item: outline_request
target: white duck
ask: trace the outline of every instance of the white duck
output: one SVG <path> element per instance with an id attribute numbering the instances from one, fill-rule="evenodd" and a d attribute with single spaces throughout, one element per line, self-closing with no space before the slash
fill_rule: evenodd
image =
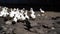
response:
<path id="1" fill-rule="evenodd" d="M 23 14 L 25 14 L 25 18 L 29 19 L 29 16 L 26 14 L 28 13 L 26 9 L 26 12 Z"/>
<path id="2" fill-rule="evenodd" d="M 15 8 L 13 11 L 12 8 L 9 16 L 12 18 L 13 18 L 16 12 L 15 13 Z"/>
<path id="3" fill-rule="evenodd" d="M 6 9 L 2 8 L 2 11 L 0 12 L 0 16 L 1 18 L 4 14 L 4 10 Z"/>
<path id="4" fill-rule="evenodd" d="M 18 9 L 14 8 L 13 10 L 16 11 Z"/>
<path id="5" fill-rule="evenodd" d="M 24 11 L 24 10 L 22 9 L 20 10 L 23 15 Z"/>
<path id="6" fill-rule="evenodd" d="M 16 12 L 18 15 L 19 13 L 19 9 L 17 7 Z"/>
<path id="7" fill-rule="evenodd" d="M 41 13 L 45 13 L 45 11 L 44 11 L 40 8 Z"/>
<path id="8" fill-rule="evenodd" d="M 20 13 L 18 9 L 16 11 L 15 17 L 19 20 L 25 20 L 24 13 L 23 15 L 24 11 L 22 9 Z"/>
<path id="9" fill-rule="evenodd" d="M 8 14 L 9 16 L 8 9 L 6 6 L 4 12 L 5 12 L 4 15 L 5 18 Z"/>
<path id="10" fill-rule="evenodd" d="M 45 16 L 45 11 L 43 11 L 40 7 L 40 10 L 42 14 L 40 15 Z"/>
<path id="11" fill-rule="evenodd" d="M 24 14 L 20 13 L 20 20 L 25 20 L 26 18 L 25 19 Z"/>
<path id="12" fill-rule="evenodd" d="M 35 13 L 33 10 L 33 8 L 31 8 L 30 13 L 31 11 L 31 15 L 30 15 L 34 20 L 36 18 Z"/>
<path id="13" fill-rule="evenodd" d="M 15 17 L 14 16 L 13 21 L 17 22 L 17 18 Z"/>
<path id="14" fill-rule="evenodd" d="M 1 9 L 3 10 L 0 12 L 0 16 L 6 17 L 6 16 L 10 14 L 7 12 L 7 9 L 9 8 L 5 7 Z"/>
<path id="15" fill-rule="evenodd" d="M 24 11 L 25 11 L 25 8 L 21 9 Z"/>
<path id="16" fill-rule="evenodd" d="M 18 7 L 16 11 L 15 18 L 16 16 L 19 21 L 20 18 L 20 13 Z"/>

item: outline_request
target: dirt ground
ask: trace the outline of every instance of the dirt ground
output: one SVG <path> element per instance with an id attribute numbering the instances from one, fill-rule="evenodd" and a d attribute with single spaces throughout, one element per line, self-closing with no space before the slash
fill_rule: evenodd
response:
<path id="1" fill-rule="evenodd" d="M 0 32 L 1 34 L 60 34 L 60 12 L 53 12 L 53 11 L 50 12 L 50 11 L 49 12 L 47 11 L 47 12 L 45 12 L 45 16 L 38 16 L 38 14 L 40 14 L 40 12 L 38 11 L 35 12 L 36 15 L 37 15 L 36 17 L 36 19 L 30 19 L 30 20 L 27 20 L 23 22 L 23 21 L 15 23 L 14 22 L 12 23 L 12 21 L 11 20 L 8 20 L 8 22 L 12 23 L 12 24 L 5 24 L 7 21 L 4 21 L 4 18 L 3 18 L 2 17 L 0 18 Z M 14 24 L 14 25 L 13 25 Z"/>

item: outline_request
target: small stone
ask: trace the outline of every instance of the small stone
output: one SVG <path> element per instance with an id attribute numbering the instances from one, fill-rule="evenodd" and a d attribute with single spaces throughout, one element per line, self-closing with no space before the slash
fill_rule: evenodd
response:
<path id="1" fill-rule="evenodd" d="M 39 14 L 37 14 L 37 16 L 42 16 Z"/>
<path id="2" fill-rule="evenodd" d="M 11 25 L 13 23 L 11 21 L 7 21 L 5 22 L 7 25 Z"/>
<path id="3" fill-rule="evenodd" d="M 55 29 L 53 26 L 51 29 Z"/>

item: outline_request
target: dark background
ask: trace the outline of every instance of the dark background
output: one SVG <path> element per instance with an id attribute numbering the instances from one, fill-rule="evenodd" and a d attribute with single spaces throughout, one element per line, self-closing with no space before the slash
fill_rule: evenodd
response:
<path id="1" fill-rule="evenodd" d="M 33 10 L 39 10 L 39 8 L 41 8 L 45 10 L 54 11 L 60 11 L 60 7 L 59 9 L 60 5 L 60 1 L 58 0 L 0 0 L 0 4 L 1 6 L 5 6 L 15 8 L 13 7 L 20 8 L 24 8 L 28 9 L 32 7 L 33 8 L 35 9 Z"/>

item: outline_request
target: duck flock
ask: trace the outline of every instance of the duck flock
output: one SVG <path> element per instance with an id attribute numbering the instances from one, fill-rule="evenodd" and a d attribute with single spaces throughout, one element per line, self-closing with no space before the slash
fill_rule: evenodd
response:
<path id="1" fill-rule="evenodd" d="M 26 10 L 24 9 L 26 8 L 24 8 L 20 10 L 19 8 L 15 8 L 13 9 L 11 8 L 9 13 L 8 9 L 10 8 L 6 7 L 3 7 L 1 11 L 0 12 L 0 17 L 5 17 L 9 16 L 10 18 L 14 18 L 12 20 L 16 22 L 19 20 L 23 20 L 21 21 L 28 19 L 29 21 L 30 17 L 33 19 L 37 18 L 36 17 L 35 13 L 33 9 L 34 8 L 30 8 L 30 11 Z M 42 17 L 45 12 L 46 11 L 44 11 L 40 8 L 40 12 L 42 13 Z M 30 16 L 29 17 L 28 12 L 30 12 Z M 38 14 L 39 16 L 41 15 L 39 14 Z"/>

